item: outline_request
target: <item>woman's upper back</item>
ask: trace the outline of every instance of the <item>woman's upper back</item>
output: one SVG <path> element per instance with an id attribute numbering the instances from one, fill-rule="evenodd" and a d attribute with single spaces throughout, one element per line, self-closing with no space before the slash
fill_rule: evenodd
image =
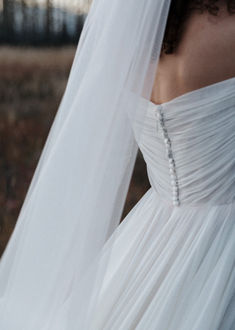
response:
<path id="1" fill-rule="evenodd" d="M 218 16 L 214 16 L 205 11 L 203 14 L 197 12 L 193 12 L 185 23 L 184 31 L 179 44 L 173 54 L 163 54 L 160 59 L 151 98 L 152 102 L 159 104 L 166 102 L 178 96 L 188 92 L 235 76 L 235 15 L 229 13 L 223 0 L 221 2 Z"/>

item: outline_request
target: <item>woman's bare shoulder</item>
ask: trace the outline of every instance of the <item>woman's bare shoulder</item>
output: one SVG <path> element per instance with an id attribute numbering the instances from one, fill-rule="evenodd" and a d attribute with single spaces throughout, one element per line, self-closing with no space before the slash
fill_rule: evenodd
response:
<path id="1" fill-rule="evenodd" d="M 229 14 L 226 7 L 222 5 L 219 12 L 218 16 L 214 16 L 206 12 L 202 14 L 195 13 L 190 16 L 185 25 L 183 34 L 178 47 L 174 53 L 169 55 L 163 55 L 160 59 L 152 95 L 152 100 L 156 103 L 161 103 L 166 102 L 177 96 L 192 90 L 235 76 L 235 14 Z"/>

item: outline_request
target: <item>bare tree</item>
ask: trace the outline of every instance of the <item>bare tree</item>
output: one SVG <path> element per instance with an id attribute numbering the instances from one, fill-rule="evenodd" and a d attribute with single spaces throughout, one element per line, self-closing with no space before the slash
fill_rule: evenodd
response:
<path id="1" fill-rule="evenodd" d="M 35 36 L 35 38 L 38 33 L 38 8 L 39 10 L 37 0 L 33 0 L 32 2 L 31 0 L 32 6 L 31 17 L 32 33 Z"/>
<path id="2" fill-rule="evenodd" d="M 66 18 L 67 14 L 65 10 L 63 14 L 62 29 L 62 41 L 65 42 L 66 42 L 68 38 L 68 34 L 67 27 Z"/>
<path id="3" fill-rule="evenodd" d="M 23 34 L 24 37 L 26 37 L 28 31 L 27 27 L 28 29 L 28 20 L 27 9 L 27 5 L 26 0 L 21 0 L 20 2 L 21 6 L 21 10 L 22 20 L 21 30 Z"/>
<path id="4" fill-rule="evenodd" d="M 52 0 L 46 0 L 46 14 L 45 31 L 46 39 L 49 40 L 51 39 L 51 35 L 53 31 L 53 5 Z"/>
<path id="5" fill-rule="evenodd" d="M 15 23 L 14 18 L 14 0 L 3 0 L 3 33 L 5 41 L 10 41 L 14 39 L 14 27 Z"/>

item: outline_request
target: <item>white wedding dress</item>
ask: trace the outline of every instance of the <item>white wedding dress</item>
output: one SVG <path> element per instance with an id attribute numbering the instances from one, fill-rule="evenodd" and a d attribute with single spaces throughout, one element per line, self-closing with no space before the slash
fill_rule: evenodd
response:
<path id="1" fill-rule="evenodd" d="M 138 144 L 146 162 L 151 187 L 111 235 L 82 281 L 71 281 L 73 268 L 65 266 L 76 263 L 78 251 L 74 248 L 66 253 L 66 244 L 70 244 L 65 232 L 65 239 L 57 227 L 52 227 L 53 232 L 59 236 L 62 247 L 54 257 L 56 261 L 42 279 L 33 272 L 27 276 L 30 269 L 21 262 L 20 267 L 21 272 L 17 273 L 14 255 L 24 247 L 26 239 L 30 238 L 27 246 L 34 245 L 30 237 L 24 236 L 23 244 L 19 239 L 20 230 L 13 236 L 4 266 L 1 262 L 0 309 L 0 330 L 71 330 L 71 326 L 77 330 L 235 330 L 235 77 L 184 94 L 160 105 L 156 105 L 144 98 L 140 100 L 147 112 L 143 123 L 138 119 L 131 123 L 135 136 L 139 130 L 139 125 L 144 126 Z M 90 283 L 95 266 L 107 265 L 105 276 L 99 288 L 98 303 L 92 312 L 93 317 L 89 329 L 82 327 L 78 324 L 84 313 L 83 301 Z M 25 250 L 33 260 L 29 259 L 28 265 L 40 270 L 39 274 L 43 274 L 49 259 L 42 263 L 42 257 L 49 253 L 47 244 L 42 246 L 44 237 L 37 234 L 37 227 L 44 229 L 41 217 L 39 217 L 33 238 L 37 240 L 31 251 Z M 43 249 L 39 264 L 34 263 L 36 247 Z M 56 263 L 63 267 L 63 272 L 54 277 Z M 68 284 L 70 293 L 79 293 L 72 302 L 68 294 Z M 14 276 L 9 285 L 8 268 Z M 67 322 L 70 309 L 74 309 L 74 313 L 69 314 L 70 326 Z M 71 225 L 66 219 L 65 225 L 70 229 Z M 29 223 L 22 232 L 30 230 Z M 60 297 L 67 298 L 62 305 Z M 57 252 L 56 243 L 52 250 Z M 42 195 L 42 203 L 46 202 Z M 65 253 L 66 259 L 62 258 Z"/>
<path id="2" fill-rule="evenodd" d="M 114 242 L 106 274 L 99 297 L 99 303 L 94 315 L 92 329 L 99 330 L 235 330 L 235 77 L 184 94 L 158 106 L 145 99 L 141 100 L 149 103 L 141 140 L 139 147 L 146 162 L 151 187 L 118 227 L 103 248 L 101 257 L 110 252 L 108 247 Z M 134 122 L 133 129 L 138 125 L 142 123 Z"/>

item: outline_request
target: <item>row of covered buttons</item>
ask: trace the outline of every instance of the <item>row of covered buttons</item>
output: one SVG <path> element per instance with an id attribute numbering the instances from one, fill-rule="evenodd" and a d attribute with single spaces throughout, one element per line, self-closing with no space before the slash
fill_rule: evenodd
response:
<path id="1" fill-rule="evenodd" d="M 157 105 L 156 108 L 156 115 L 158 119 L 159 123 L 161 127 L 162 135 L 163 136 L 166 148 L 166 154 L 168 158 L 170 174 L 171 180 L 173 205 L 175 206 L 179 206 L 180 205 L 179 194 L 179 187 L 176 169 L 175 161 L 173 155 L 171 141 L 168 135 L 168 132 L 166 127 L 163 113 L 162 109 L 162 105 Z"/>

